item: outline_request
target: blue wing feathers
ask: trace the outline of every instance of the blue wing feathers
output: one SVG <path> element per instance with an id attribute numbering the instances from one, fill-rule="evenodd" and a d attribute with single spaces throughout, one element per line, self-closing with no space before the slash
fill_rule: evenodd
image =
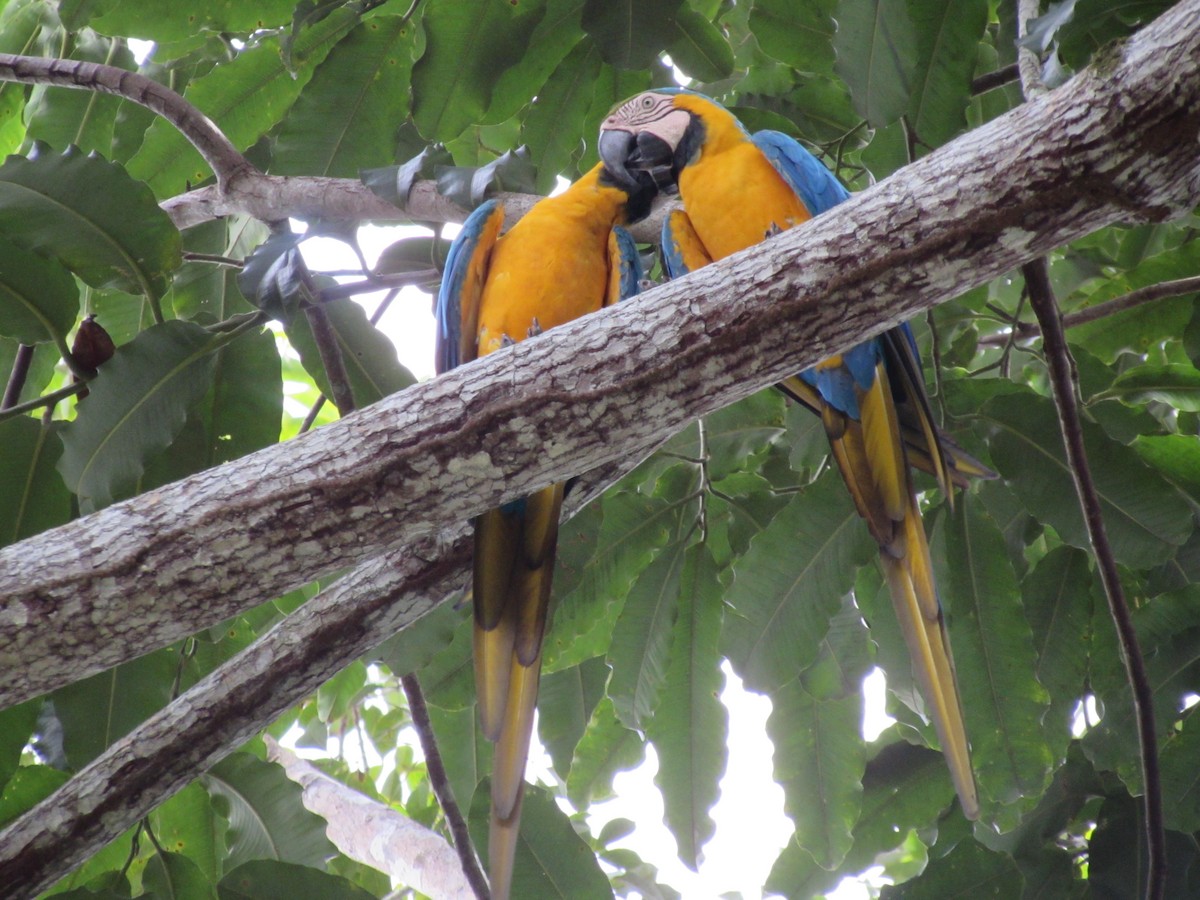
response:
<path id="1" fill-rule="evenodd" d="M 637 294 L 640 289 L 640 283 L 643 277 L 643 267 L 636 243 L 629 231 L 620 226 L 614 226 L 614 232 L 619 252 L 620 282 L 620 300 L 627 299 Z"/>
<path id="2" fill-rule="evenodd" d="M 663 265 L 669 279 L 681 277 L 689 273 L 689 268 L 684 260 L 680 246 L 672 226 L 674 221 L 671 216 L 667 215 L 663 222 L 661 238 L 661 251 Z"/>
<path id="3" fill-rule="evenodd" d="M 778 131 L 763 130 L 752 135 L 752 141 L 767 158 L 776 170 L 800 197 L 811 214 L 815 216 L 848 199 L 850 195 L 834 174 L 794 139 Z"/>
<path id="4" fill-rule="evenodd" d="M 489 248 L 480 246 L 480 239 L 493 215 L 503 215 L 503 206 L 499 200 L 489 200 L 478 207 L 468 218 L 461 231 L 452 244 L 447 256 L 445 270 L 436 302 L 436 368 L 439 373 L 450 370 L 465 361 L 461 359 L 459 349 L 461 341 L 463 292 L 472 261 L 477 253 L 486 252 Z"/>

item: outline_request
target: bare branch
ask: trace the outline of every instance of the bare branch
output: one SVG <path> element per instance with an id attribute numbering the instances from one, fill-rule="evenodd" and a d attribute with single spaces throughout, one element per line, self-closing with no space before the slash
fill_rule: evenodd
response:
<path id="1" fill-rule="evenodd" d="M 24 388 L 35 349 L 34 345 L 28 344 L 19 344 L 15 354 L 12 368 L 0 404 L 0 411 L 16 406 L 19 401 L 21 393 Z"/>
<path id="2" fill-rule="evenodd" d="M 228 190 L 243 176 L 258 174 L 255 168 L 207 117 L 173 90 L 139 74 L 115 67 L 91 62 L 0 54 L 0 81 L 49 84 L 116 95 L 150 109 L 174 125 L 201 154 L 216 176 L 220 192 Z"/>
<path id="3" fill-rule="evenodd" d="M 971 81 L 971 95 L 978 95 L 1013 82 L 1019 79 L 1017 63 L 1013 63 L 989 73 L 980 76 Z"/>
<path id="4" fill-rule="evenodd" d="M 729 403 L 1070 240 L 1118 220 L 1161 221 L 1200 202 L 1200 158 L 1193 152 L 1200 126 L 1200 0 L 1184 0 L 1126 43 L 1102 75 L 1086 74 L 957 140 L 818 218 L 819 227 L 797 228 L 679 280 L 418 385 L 324 428 L 157 490 L 0 550 L 0 690 L 6 703 L 38 694 L 170 642 L 259 602 L 549 484 L 614 459 L 669 434 L 693 418 Z"/>

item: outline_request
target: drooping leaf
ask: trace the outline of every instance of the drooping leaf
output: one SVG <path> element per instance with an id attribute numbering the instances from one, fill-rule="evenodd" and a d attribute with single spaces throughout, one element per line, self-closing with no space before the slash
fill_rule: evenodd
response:
<path id="1" fill-rule="evenodd" d="M 855 571 L 873 556 L 875 544 L 853 506 L 838 473 L 831 472 L 794 497 L 752 542 L 748 551 L 734 563 L 734 578 L 725 599 L 732 607 L 724 625 L 723 650 L 749 688 L 768 692 L 788 682 L 815 660 L 832 616 L 853 581 Z"/>
<path id="2" fill-rule="evenodd" d="M 111 288 L 157 298 L 165 291 L 169 273 L 180 264 L 180 234 L 143 184 L 133 181 L 122 167 L 71 148 L 56 156 L 40 146 L 28 158 L 10 157 L 0 168 L 0 231 L 20 245 L 56 259 L 94 288 Z"/>
<path id="3" fill-rule="evenodd" d="M 55 436 L 59 424 L 43 424 L 27 417 L 15 417 L 0 422 L 0 444 L 4 449 L 4 477 L 0 479 L 0 547 L 67 522 L 71 516 L 70 494 L 55 467 L 61 453 L 61 445 Z"/>
<path id="4" fill-rule="evenodd" d="M 557 67 L 585 36 L 580 21 L 584 0 L 545 0 L 545 12 L 534 28 L 529 38 L 528 46 L 538 51 L 523 53 L 503 71 L 495 81 L 487 111 L 479 122 L 484 125 L 495 125 L 506 121 L 516 114 L 548 85 L 550 77 Z"/>
<path id="5" fill-rule="evenodd" d="M 313 74 L 315 68 L 341 38 L 359 22 L 357 14 L 343 8 L 302 32 L 292 47 L 293 70 L 283 61 L 277 45 L 271 39 L 245 49 L 232 61 L 190 81 L 184 93 L 184 98 L 208 116 L 238 149 L 246 149 L 283 118 Z M 178 130 L 161 118 L 152 123 L 139 150 L 128 162 L 130 174 L 148 183 L 158 196 L 170 196 L 213 177 L 208 165 Z"/>
<path id="6" fill-rule="evenodd" d="M 612 795 L 612 781 L 617 772 L 635 767 L 644 760 L 645 752 L 642 737 L 622 724 L 616 715 L 612 701 L 607 697 L 602 699 L 593 712 L 585 733 L 576 746 L 567 782 L 567 795 L 577 809 L 586 809 L 591 802 L 605 799 Z"/>
<path id="7" fill-rule="evenodd" d="M 1108 438 L 1098 426 L 1082 422 L 1083 439 L 1116 560 L 1138 569 L 1164 562 L 1192 531 L 1191 514 L 1179 492 L 1142 463 L 1134 451 Z M 995 397 L 983 407 L 982 416 L 997 429 L 989 447 L 995 466 L 1038 519 L 1053 526 L 1066 542 L 1085 549 L 1090 547 L 1058 429 L 1056 413 L 1050 401 L 1027 390 L 1017 394 Z"/>
<path id="8" fill-rule="evenodd" d="M 559 807 L 550 793 L 539 787 L 526 785 L 522 806 L 520 831 L 513 868 L 512 897 L 560 898 L 567 900 L 610 900 L 613 895 L 609 882 L 590 848 L 576 832 L 571 821 Z M 471 806 L 468 823 L 476 846 L 486 846 L 490 804 L 490 780 L 480 784 Z"/>
<path id="9" fill-rule="evenodd" d="M 830 700 L 815 700 L 798 682 L 794 681 L 772 692 L 772 712 L 768 722 L 768 732 L 775 747 L 774 763 L 776 780 L 785 787 L 785 811 L 796 825 L 796 841 L 824 868 L 836 867 L 851 847 L 851 831 L 860 809 L 865 760 L 861 734 L 862 700 L 856 695 Z"/>
<path id="10" fill-rule="evenodd" d="M 390 161 L 396 150 L 396 133 L 409 112 L 409 88 L 416 25 L 397 15 L 378 15 L 362 22 L 333 48 L 287 115 L 275 139 L 272 167 L 273 174 L 355 177 L 362 168 Z"/>
<path id="11" fill-rule="evenodd" d="M 425 11 L 421 21 L 425 36 L 425 50 L 414 66 L 412 74 L 413 102 L 412 115 L 418 130 L 428 140 L 447 141 L 459 136 L 469 125 L 479 123 L 488 109 L 494 88 L 501 73 L 524 55 L 534 30 L 546 13 L 545 2 L 513 4 L 492 2 L 488 0 L 468 0 L 451 4 L 432 4 Z"/>
<path id="12" fill-rule="evenodd" d="M 833 40 L 837 58 L 834 69 L 850 88 L 856 111 L 875 127 L 888 126 L 905 112 L 909 105 L 916 62 L 917 33 L 907 4 L 901 0 L 839 0 L 834 16 L 839 26 Z"/>
<path id="13" fill-rule="evenodd" d="M 909 4 L 917 39 L 916 52 L 917 62 L 913 76 L 913 87 L 907 114 L 909 124 L 918 139 L 930 149 L 940 146 L 966 126 L 966 110 L 971 98 L 971 81 L 975 70 L 977 41 L 983 36 L 988 17 L 987 0 L 918 0 Z"/>
<path id="14" fill-rule="evenodd" d="M 835 0 L 757 0 L 750 9 L 749 26 L 763 51 L 773 57 L 801 71 L 827 73 L 832 71 L 835 58 L 833 39 L 837 29 L 834 22 Z"/>
<path id="15" fill-rule="evenodd" d="M 435 144 L 426 147 L 413 157 L 396 166 L 366 169 L 360 175 L 362 182 L 375 194 L 401 208 L 406 206 L 410 192 L 417 179 L 434 179 L 438 169 L 454 162 L 451 155 L 443 144 Z"/>
<path id="16" fill-rule="evenodd" d="M 188 38 L 203 30 L 218 32 L 246 33 L 287 23 L 296 4 L 290 0 L 258 0 L 254 4 L 222 3 L 203 4 L 187 7 L 188 15 L 163 15 L 163 5 L 157 0 L 122 0 L 95 4 L 85 23 L 102 34 L 129 36 L 166 43 Z"/>
<path id="17" fill-rule="evenodd" d="M 582 15 L 583 27 L 595 42 L 604 60 L 617 68 L 638 69 L 647 67 L 665 47 L 672 32 L 671 26 L 682 0 L 586 0 Z"/>
<path id="18" fill-rule="evenodd" d="M 305 865 L 276 859 L 258 859 L 246 861 L 228 872 L 217 885 L 218 900 L 296 900 L 308 897 L 326 900 L 370 900 L 374 896 L 345 878 L 321 870 L 320 863 Z"/>
<path id="19" fill-rule="evenodd" d="M 654 780 L 663 793 L 666 821 L 676 839 L 679 858 L 695 871 L 699 867 L 702 846 L 713 836 L 716 827 L 709 813 L 719 794 L 718 782 L 726 767 L 728 715 L 719 697 L 725 682 L 719 667 L 718 647 L 723 611 L 717 565 L 703 544 L 694 544 L 686 550 L 680 582 L 680 602 L 658 709 L 647 725 L 647 733 L 658 754 L 659 766 Z"/>
<path id="20" fill-rule="evenodd" d="M 724 35 L 708 18 L 684 5 L 675 14 L 676 37 L 665 47 L 675 65 L 687 75 L 700 81 L 715 81 L 729 76 L 733 71 L 734 62 L 733 51 Z"/>
<path id="21" fill-rule="evenodd" d="M 491 161 L 479 166 L 450 166 L 440 169 L 437 173 L 438 192 L 463 208 L 472 209 L 480 205 L 486 198 L 489 191 L 509 191 L 527 193 L 534 192 L 535 173 L 526 148 L 521 147 L 513 151 L 507 151 Z"/>
<path id="22" fill-rule="evenodd" d="M 147 330 L 132 341 L 119 347 L 114 358 L 104 365 L 91 383 L 91 395 L 81 403 L 76 419 L 62 428 L 64 452 L 57 466 L 69 488 L 79 496 L 82 508 L 93 509 L 106 506 L 134 484 L 151 456 L 168 446 L 183 427 L 189 409 L 209 387 L 214 360 L 214 337 L 196 324 L 175 320 Z"/>
<path id="23" fill-rule="evenodd" d="M 1019 806 L 1030 807 L 1049 782 L 1053 760 L 1040 724 L 1050 700 L 1044 687 L 1036 680 L 1033 635 L 1023 614 L 1017 580 L 1005 550 L 1003 538 L 997 526 L 977 504 L 959 503 L 952 514 L 942 517 L 931 549 L 941 597 L 950 610 L 949 630 L 957 668 L 957 678 L 963 700 L 965 723 L 972 749 L 972 762 L 981 795 L 981 805 L 988 811 L 987 799 L 1007 809 L 984 812 L 1012 826 L 1019 818 Z"/>
<path id="24" fill-rule="evenodd" d="M 547 194 L 554 187 L 557 174 L 567 168 L 572 160 L 582 152 L 581 135 L 601 68 L 601 60 L 595 45 L 589 42 L 580 42 L 566 57 L 540 92 L 525 118 L 522 130 L 522 141 L 532 148 L 530 159 L 537 171 L 536 188 L 538 193 Z"/>
<path id="25" fill-rule="evenodd" d="M 538 730 L 539 738 L 550 754 L 556 771 L 564 780 L 568 777 L 576 746 L 583 735 L 594 711 L 604 694 L 604 688 L 609 676 L 609 669 L 601 658 L 591 658 L 576 666 L 542 676 L 538 699 Z"/>
<path id="26" fill-rule="evenodd" d="M 289 780 L 281 768 L 243 752 L 236 752 L 225 758 L 202 776 L 202 782 L 212 797 L 215 808 L 229 823 L 226 837 L 228 852 L 223 862 L 224 872 L 231 876 L 239 866 L 251 860 L 274 860 L 306 866 L 323 866 L 325 858 L 335 850 L 325 835 L 325 821 L 304 808 L 301 802 L 301 788 Z"/>

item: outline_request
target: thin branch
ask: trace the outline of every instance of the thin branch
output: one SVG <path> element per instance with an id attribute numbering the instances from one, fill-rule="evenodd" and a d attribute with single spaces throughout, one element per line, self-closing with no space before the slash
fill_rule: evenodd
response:
<path id="1" fill-rule="evenodd" d="M 1146 900 L 1161 900 L 1165 888 L 1166 848 L 1152 690 L 1107 534 L 1098 497 L 1089 467 L 1080 423 L 1074 365 L 1067 345 L 1044 257 L 1023 266 L 1031 304 L 1042 328 L 1043 344 L 1067 456 L 1095 556 L 1119 639 L 1128 679 L 1133 695 L 1140 743 L 1149 865 L 1145 894 Z"/>
<path id="2" fill-rule="evenodd" d="M 0 412 L 0 421 L 2 421 L 33 410 L 44 407 L 51 408 L 59 402 L 84 390 L 87 386 L 87 381 L 81 381 L 65 386 L 55 391 L 9 407 L 4 407 Z"/>
<path id="3" fill-rule="evenodd" d="M 1049 90 L 1042 79 L 1042 62 L 1034 51 L 1019 41 L 1027 36 L 1028 24 L 1040 15 L 1040 0 L 1018 0 L 1017 19 L 1018 33 L 1017 56 L 1017 65 L 1023 94 L 1028 101 L 1046 93 Z"/>
<path id="4" fill-rule="evenodd" d="M 463 871 L 478 900 L 488 900 L 490 893 L 487 879 L 483 872 L 461 810 L 453 794 L 434 732 L 419 679 L 414 672 L 401 676 L 401 683 L 407 699 L 412 720 L 424 754 L 431 785 L 446 818 Z"/>
<path id="5" fill-rule="evenodd" d="M 1200 291 L 1200 275 L 1145 286 L 1110 300 L 1062 315 L 1063 326 L 1067 329 L 1093 322 L 1147 303 L 1189 295 Z M 1011 331 L 987 336 L 980 340 L 980 345 L 1000 345 L 1014 339 L 1034 337 L 1041 333 L 1036 323 L 1016 322 Z"/>
<path id="6" fill-rule="evenodd" d="M 440 271 L 433 267 L 402 274 L 383 275 L 373 276 L 357 281 L 325 288 L 320 291 L 319 297 L 320 303 L 366 293 L 418 285 L 440 277 Z"/>
<path id="7" fill-rule="evenodd" d="M 184 261 L 191 262 L 207 262 L 222 266 L 239 269 L 243 268 L 244 261 L 216 254 L 211 254 L 188 251 L 184 251 L 182 255 Z"/>
<path id="8" fill-rule="evenodd" d="M 322 306 L 315 304 L 306 307 L 304 311 L 307 318 L 324 368 L 330 384 L 333 401 L 340 415 L 344 417 L 355 409 L 355 403 L 348 375 L 335 332 L 325 310 Z"/>
<path id="9" fill-rule="evenodd" d="M 975 78 L 971 83 L 970 90 L 973 97 L 1018 80 L 1018 63 L 1013 63 Z"/>
<path id="10" fill-rule="evenodd" d="M 310 430 L 313 426 L 320 412 L 327 400 L 323 393 L 317 399 L 312 406 L 302 423 L 299 429 L 299 433 L 304 433 Z"/>
<path id="11" fill-rule="evenodd" d="M 116 95 L 150 109 L 174 125 L 201 154 L 216 176 L 220 191 L 224 192 L 242 176 L 258 174 L 257 170 L 236 148 L 211 120 L 176 92 L 140 74 L 115 67 L 83 61 L 0 54 L 0 81 L 53 85 L 101 92 Z"/>
<path id="12" fill-rule="evenodd" d="M 16 405 L 26 382 L 35 349 L 34 345 L 22 344 L 18 345 L 10 375 L 0 405 L 0 410 L 6 410 Z"/>

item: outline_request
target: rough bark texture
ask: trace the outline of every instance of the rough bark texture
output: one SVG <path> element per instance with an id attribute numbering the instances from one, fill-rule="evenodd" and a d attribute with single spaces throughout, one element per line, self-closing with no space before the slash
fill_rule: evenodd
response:
<path id="1" fill-rule="evenodd" d="M 345 855 L 376 869 L 433 900 L 472 900 L 475 896 L 462 872 L 456 852 L 444 838 L 406 816 L 325 774 L 267 736 L 267 758 L 282 765 L 290 779 L 302 787 L 303 806 L 328 821 L 327 836 Z"/>
<path id="2" fill-rule="evenodd" d="M 54 883 L 162 802 L 357 658 L 418 619 L 465 585 L 470 566 L 471 542 L 465 522 L 452 529 L 372 559 L 318 595 L 253 644 L 110 747 L 52 795 L 0 832 L 0 880 L 7 898 L 31 897 Z M 652 447 L 645 447 L 621 463 L 590 472 L 580 479 L 566 501 L 566 515 L 571 515 L 635 465 Z"/>
<path id="3" fill-rule="evenodd" d="M 1159 221 L 1194 207 L 1200 198 L 1200 0 L 1186 0 L 1072 82 L 954 142 L 819 218 L 819 225 L 794 230 L 688 277 L 407 390 L 315 432 L 120 504 L 0 551 L 0 704 L 36 695 L 156 648 L 320 576 L 433 532 L 565 476 L 606 463 L 861 339 L 1113 221 Z"/>

